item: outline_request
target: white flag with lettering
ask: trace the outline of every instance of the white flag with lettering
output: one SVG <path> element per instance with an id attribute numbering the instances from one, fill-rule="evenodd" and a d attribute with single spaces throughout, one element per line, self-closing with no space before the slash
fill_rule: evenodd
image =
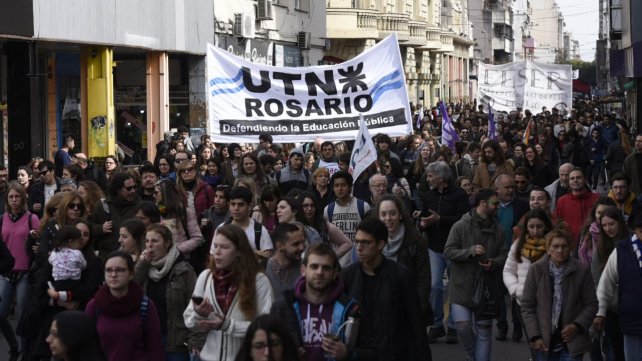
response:
<path id="1" fill-rule="evenodd" d="M 377 151 L 375 146 L 369 133 L 368 127 L 364 119 L 362 114 L 360 114 L 359 129 L 351 155 L 349 167 L 349 171 L 352 175 L 355 181 L 361 173 L 377 159 Z"/>

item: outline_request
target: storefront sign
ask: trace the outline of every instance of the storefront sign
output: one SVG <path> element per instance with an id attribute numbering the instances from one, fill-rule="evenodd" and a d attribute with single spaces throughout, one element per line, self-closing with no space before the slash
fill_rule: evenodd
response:
<path id="1" fill-rule="evenodd" d="M 273 56 L 274 46 L 273 42 L 257 39 L 243 38 L 239 38 L 228 36 L 220 36 L 218 46 L 235 55 L 253 63 L 269 65 L 273 65 L 274 61 Z"/>
<path id="2" fill-rule="evenodd" d="M 216 141 L 256 141 L 259 134 L 271 134 L 276 142 L 308 142 L 319 136 L 327 140 L 343 140 L 354 139 L 357 134 L 359 114 L 363 115 L 368 126 L 374 133 L 383 132 L 392 136 L 411 134 L 411 117 L 402 64 L 396 36 L 392 35 L 353 59 L 334 66 L 293 67 L 274 67 L 248 62 L 209 44 L 207 56 L 207 86 L 209 117 L 209 132 L 214 135 Z"/>

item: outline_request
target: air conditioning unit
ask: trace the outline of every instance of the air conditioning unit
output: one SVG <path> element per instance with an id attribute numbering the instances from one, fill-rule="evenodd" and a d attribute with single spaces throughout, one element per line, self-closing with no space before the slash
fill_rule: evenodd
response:
<path id="1" fill-rule="evenodd" d="M 255 36 L 255 21 L 253 13 L 250 15 L 238 13 L 234 15 L 233 34 L 235 37 L 254 38 Z"/>
<path id="2" fill-rule="evenodd" d="M 311 33 L 309 32 L 299 32 L 297 36 L 297 46 L 302 49 L 310 49 L 311 39 Z"/>
<path id="3" fill-rule="evenodd" d="M 270 0 L 258 0 L 257 15 L 257 20 L 271 20 L 273 19 L 272 12 L 272 1 Z"/>

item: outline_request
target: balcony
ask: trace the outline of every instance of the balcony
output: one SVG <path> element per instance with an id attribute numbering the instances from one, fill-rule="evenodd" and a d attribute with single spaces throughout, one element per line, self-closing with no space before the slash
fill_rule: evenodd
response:
<path id="1" fill-rule="evenodd" d="M 426 29 L 426 34 L 425 36 L 427 40 L 425 45 L 420 47 L 420 49 L 427 50 L 435 50 L 441 48 L 441 29 L 437 27 L 430 27 Z"/>
<path id="2" fill-rule="evenodd" d="M 512 51 L 512 44 L 511 40 L 504 38 L 500 38 L 494 37 L 492 40 L 492 46 L 495 51 L 499 50 L 507 53 L 511 53 Z"/>
<path id="3" fill-rule="evenodd" d="M 393 33 L 396 33 L 399 42 L 405 42 L 409 40 L 409 16 L 406 14 L 385 14 L 379 13 L 377 20 L 377 28 L 379 31 L 379 37 L 380 41 Z"/>
<path id="4" fill-rule="evenodd" d="M 377 19 L 378 11 L 365 9 L 343 8 L 329 8 L 326 10 L 327 18 L 327 38 L 332 39 L 376 39 L 380 36 L 377 27 Z"/>
<path id="5" fill-rule="evenodd" d="M 450 32 L 442 32 L 440 36 L 441 47 L 440 48 L 435 50 L 437 52 L 444 53 L 449 52 L 453 52 L 454 50 L 453 38 L 454 34 Z"/>
<path id="6" fill-rule="evenodd" d="M 427 41 L 426 35 L 427 29 L 427 23 L 423 21 L 418 21 L 414 20 L 409 22 L 409 40 L 404 45 L 416 47 L 422 47 L 426 45 Z"/>

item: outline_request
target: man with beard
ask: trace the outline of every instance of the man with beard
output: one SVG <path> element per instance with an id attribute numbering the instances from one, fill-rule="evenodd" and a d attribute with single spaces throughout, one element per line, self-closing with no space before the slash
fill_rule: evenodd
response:
<path id="1" fill-rule="evenodd" d="M 291 333 L 299 348 L 301 358 L 309 361 L 342 360 L 377 360 L 377 351 L 373 348 L 367 349 L 357 342 L 357 338 L 370 339 L 369 330 L 359 327 L 360 307 L 354 299 L 350 299 L 344 292 L 344 285 L 339 274 L 339 261 L 332 247 L 326 243 L 316 243 L 307 250 L 300 269 L 301 275 L 293 289 L 284 291 L 281 298 L 272 305 L 271 314 L 275 315 L 286 322 Z"/>
<path id="2" fill-rule="evenodd" d="M 76 153 L 75 156 L 76 163 L 83 171 L 84 176 L 86 181 L 93 181 L 97 183 L 103 191 L 107 190 L 108 183 L 107 178 L 104 171 L 88 160 L 87 156 L 83 153 Z"/>
<path id="3" fill-rule="evenodd" d="M 272 234 L 272 239 L 275 249 L 274 255 L 268 259 L 265 272 L 271 282 L 275 294 L 277 299 L 282 296 L 283 291 L 290 289 L 294 287 L 301 274 L 301 260 L 302 254 L 305 250 L 306 240 L 306 235 L 302 224 L 294 223 L 282 223 L 277 225 Z"/>
<path id="4" fill-rule="evenodd" d="M 493 140 L 487 140 L 482 147 L 482 160 L 475 172 L 472 182 L 473 193 L 482 188 L 489 188 L 493 186 L 495 179 L 501 175 L 506 175 L 513 177 L 514 174 L 512 166 L 507 162 L 505 160 L 504 154 L 498 142 Z"/>
<path id="5" fill-rule="evenodd" d="M 500 200 L 496 192 L 490 189 L 482 189 L 477 192 L 474 209 L 453 225 L 444 249 L 445 256 L 451 261 L 450 272 L 449 296 L 451 301 L 451 310 L 459 338 L 469 358 L 479 361 L 490 361 L 492 326 L 492 318 L 487 315 L 482 319 L 473 311 L 476 305 L 473 301 L 477 277 L 484 277 L 490 282 L 499 281 L 508 252 L 504 232 L 497 219 L 496 215 Z"/>
<path id="6" fill-rule="evenodd" d="M 618 207 L 621 211 L 630 228 L 633 229 L 633 222 L 636 216 L 640 211 L 640 205 L 637 199 L 636 194 L 630 191 L 630 178 L 621 172 L 618 172 L 613 175 L 611 179 L 611 189 L 608 194 L 609 198 L 613 199 Z"/>
<path id="7" fill-rule="evenodd" d="M 136 185 L 133 177 L 129 173 L 121 172 L 113 175 L 110 179 L 108 196 L 103 200 L 96 204 L 88 219 L 92 224 L 92 233 L 94 240 L 94 248 L 99 251 L 98 256 L 103 259 L 111 252 L 119 248 L 119 231 L 123 222 L 134 217 L 136 206 L 140 201 L 136 191 Z"/>
<path id="8" fill-rule="evenodd" d="M 557 216 L 567 222 L 571 233 L 571 238 L 574 242 L 571 246 L 571 252 L 577 252 L 577 241 L 579 237 L 580 229 L 583 224 L 588 217 L 594 204 L 600 195 L 591 191 L 587 184 L 587 180 L 582 168 L 577 167 L 572 170 L 569 175 L 569 181 L 570 193 L 563 196 L 557 201 L 555 212 Z"/>
<path id="9" fill-rule="evenodd" d="M 159 179 L 159 172 L 157 168 L 150 164 L 144 165 L 139 168 L 139 172 L 141 176 L 141 188 L 138 193 L 141 200 L 155 202 L 155 185 Z"/>

